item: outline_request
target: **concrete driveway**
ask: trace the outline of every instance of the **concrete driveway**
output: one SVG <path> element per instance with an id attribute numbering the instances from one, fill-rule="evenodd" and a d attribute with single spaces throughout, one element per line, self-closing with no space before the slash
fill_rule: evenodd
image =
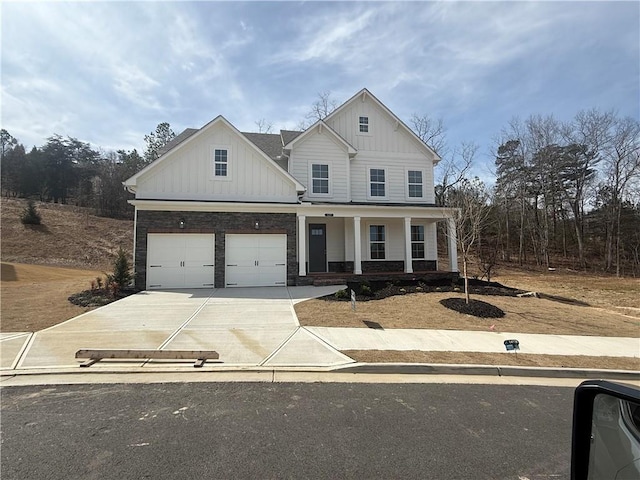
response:
<path id="1" fill-rule="evenodd" d="M 76 317 L 63 323 L 35 333 L 5 333 L 0 337 L 2 354 L 0 367 L 4 370 L 42 369 L 78 367 L 80 360 L 75 359 L 76 351 L 84 348 L 113 349 L 216 350 L 220 355 L 221 366 L 263 366 L 267 367 L 288 366 L 335 366 L 354 362 L 299 325 L 293 307 L 297 302 L 335 292 L 341 287 L 270 287 L 202 290 L 145 291 Z M 190 366 L 193 362 L 122 360 L 104 360 L 91 366 L 92 370 L 117 366 L 154 367 L 180 364 Z"/>

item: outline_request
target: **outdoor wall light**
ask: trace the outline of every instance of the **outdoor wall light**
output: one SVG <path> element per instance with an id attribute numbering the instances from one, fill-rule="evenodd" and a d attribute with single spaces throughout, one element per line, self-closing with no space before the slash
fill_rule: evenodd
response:
<path id="1" fill-rule="evenodd" d="M 254 226 L 255 229 L 258 230 L 260 226 L 259 223 L 259 221 L 255 221 Z"/>
<path id="2" fill-rule="evenodd" d="M 185 221 L 184 219 L 180 219 L 179 222 L 179 227 L 180 229 L 184 229 L 185 227 Z"/>

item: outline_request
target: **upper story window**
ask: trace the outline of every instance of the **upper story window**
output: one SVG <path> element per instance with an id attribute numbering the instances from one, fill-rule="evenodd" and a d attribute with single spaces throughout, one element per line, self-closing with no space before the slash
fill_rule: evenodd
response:
<path id="1" fill-rule="evenodd" d="M 220 149 L 216 148 L 214 151 L 214 177 L 228 177 L 228 149 Z"/>
<path id="2" fill-rule="evenodd" d="M 329 195 L 329 164 L 312 164 L 311 169 L 311 193 L 319 195 Z"/>
<path id="3" fill-rule="evenodd" d="M 367 116 L 360 116 L 359 119 L 359 133 L 369 133 L 369 117 Z"/>
<path id="4" fill-rule="evenodd" d="M 369 171 L 369 196 L 372 198 L 386 198 L 386 173 L 385 169 L 375 168 L 370 168 Z"/>
<path id="5" fill-rule="evenodd" d="M 385 259 L 385 225 L 369 225 L 369 232 L 370 256 L 371 260 L 381 259 Z"/>
<path id="6" fill-rule="evenodd" d="M 411 241 L 412 259 L 425 259 L 425 246 L 424 225 L 411 225 Z"/>
<path id="7" fill-rule="evenodd" d="M 408 192 L 408 198 L 424 198 L 423 187 L 423 171 L 419 170 L 407 170 Z"/>

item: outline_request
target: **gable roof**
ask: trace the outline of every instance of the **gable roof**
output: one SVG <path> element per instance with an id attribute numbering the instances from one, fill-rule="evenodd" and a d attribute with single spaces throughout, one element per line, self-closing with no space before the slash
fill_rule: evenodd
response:
<path id="1" fill-rule="evenodd" d="M 354 147 L 346 140 L 333 129 L 322 120 L 318 120 L 311 126 L 306 130 L 285 144 L 283 148 L 288 150 L 292 148 L 295 144 L 300 142 L 310 134 L 314 130 L 317 128 L 322 129 L 326 129 L 331 135 L 339 143 L 346 147 L 348 153 L 351 157 L 357 153 L 357 149 Z"/>
<path id="2" fill-rule="evenodd" d="M 280 134 L 282 139 L 282 145 L 286 145 L 299 135 L 303 133 L 302 131 L 298 131 L 280 130 Z"/>
<path id="3" fill-rule="evenodd" d="M 186 134 L 179 142 L 175 142 L 174 146 L 164 152 L 160 157 L 124 182 L 122 183 L 126 187 L 135 187 L 138 178 L 159 164 L 165 161 L 169 153 L 181 148 L 193 141 L 216 124 L 222 122 L 229 128 L 240 136 L 246 139 L 248 144 L 266 160 L 291 181 L 294 185 L 297 191 L 302 192 L 306 191 L 306 187 L 299 182 L 264 151 L 260 148 L 244 134 L 240 131 L 220 114 L 204 126 L 198 130 L 194 129 L 187 129 L 171 141 L 177 140 L 181 135 Z M 268 134 L 257 134 L 260 135 L 270 135 Z M 185 133 L 189 130 L 189 134 Z M 279 137 L 277 134 L 273 136 Z"/>
<path id="4" fill-rule="evenodd" d="M 438 163 L 441 159 L 441 157 L 410 128 L 398 117 L 369 91 L 367 88 L 364 88 L 337 108 L 324 119 L 325 122 L 337 115 L 349 105 L 360 98 L 364 99 L 366 95 L 371 98 L 375 104 L 381 108 L 385 112 L 396 121 L 398 126 L 402 127 L 407 133 L 431 153 L 434 157 L 434 164 Z"/>
<path id="5" fill-rule="evenodd" d="M 182 132 L 176 136 L 163 147 L 158 150 L 158 157 L 162 156 L 170 150 L 194 134 L 198 131 L 198 129 L 192 128 L 187 128 Z"/>
<path id="6" fill-rule="evenodd" d="M 282 155 L 282 141 L 280 135 L 276 134 L 257 133 L 241 132 L 242 134 L 271 158 L 275 160 L 278 157 Z"/>

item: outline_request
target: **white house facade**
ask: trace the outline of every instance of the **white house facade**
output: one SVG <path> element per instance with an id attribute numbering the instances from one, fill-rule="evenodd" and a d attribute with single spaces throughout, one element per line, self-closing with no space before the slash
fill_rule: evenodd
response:
<path id="1" fill-rule="evenodd" d="M 198 130 L 188 129 L 173 140 L 158 159 L 125 182 L 125 187 L 135 194 L 135 242 L 134 259 L 136 286 L 141 289 L 168 288 L 197 288 L 309 284 L 322 275 L 364 276 L 386 272 L 413 274 L 439 271 L 436 235 L 437 222 L 446 222 L 449 253 L 448 272 L 458 272 L 452 209 L 435 206 L 433 169 L 440 157 L 365 88 L 324 119 L 320 120 L 303 132 L 283 131 L 278 134 L 241 133 L 221 115 Z"/>

